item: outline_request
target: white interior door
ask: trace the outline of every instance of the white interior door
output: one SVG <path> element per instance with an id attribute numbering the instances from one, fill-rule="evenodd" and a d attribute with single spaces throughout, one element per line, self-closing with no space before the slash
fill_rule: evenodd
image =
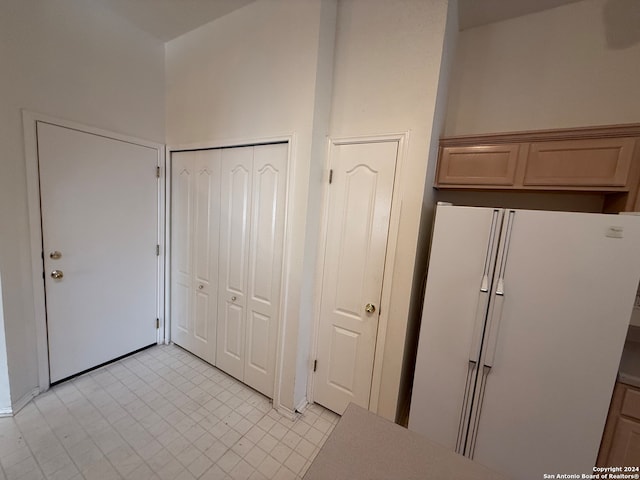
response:
<path id="1" fill-rule="evenodd" d="M 223 370 L 236 378 L 243 379 L 245 346 L 248 276 L 250 233 L 250 223 L 249 218 L 251 206 L 253 158 L 253 147 L 223 149 L 221 155 L 221 193 L 220 238 L 219 289 L 216 365 Z"/>
<path id="2" fill-rule="evenodd" d="M 157 292 L 158 260 L 156 254 L 158 239 L 158 179 L 154 176 L 159 157 L 156 149 L 41 122 L 37 122 L 37 128 L 48 338 L 51 383 L 58 381 L 156 342 Z"/>
<path id="3" fill-rule="evenodd" d="M 218 288 L 218 240 L 220 205 L 220 150 L 203 150 L 172 153 L 172 186 L 171 231 L 172 245 L 171 268 L 171 329 L 172 341 L 211 363 L 215 363 Z"/>
<path id="4" fill-rule="evenodd" d="M 280 298 L 286 191 L 286 171 L 288 144 L 254 146 L 254 157 L 252 173 L 252 197 L 248 287 L 244 369 L 244 382 L 269 397 L 273 395 Z"/>
<path id="5" fill-rule="evenodd" d="M 397 141 L 338 145 L 333 146 L 331 155 L 332 183 L 329 188 L 328 216 L 317 346 L 317 369 L 314 375 L 313 400 L 342 415 L 349 401 L 368 409 L 369 404 L 388 232 L 398 145 Z"/>
<path id="6" fill-rule="evenodd" d="M 493 298 L 486 335 L 488 343 L 480 363 L 491 366 L 487 373 L 473 459 L 520 479 L 540 478 L 547 472 L 589 473 L 595 463 L 621 355 L 640 273 L 640 217 L 518 210 L 513 214 L 511 235 L 506 255 L 498 254 L 498 258 L 505 258 L 503 296 L 492 294 L 501 297 L 501 313 Z"/>

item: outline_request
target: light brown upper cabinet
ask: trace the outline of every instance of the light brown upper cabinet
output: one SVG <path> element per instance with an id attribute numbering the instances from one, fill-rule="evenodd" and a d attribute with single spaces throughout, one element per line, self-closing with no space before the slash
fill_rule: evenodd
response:
<path id="1" fill-rule="evenodd" d="M 489 190 L 598 192 L 606 196 L 605 211 L 640 210 L 640 196 L 638 192 L 640 181 L 640 124 L 625 125 L 479 135 L 441 138 L 435 187 L 441 189 Z"/>
<path id="2" fill-rule="evenodd" d="M 482 145 L 466 147 L 444 147 L 441 154 L 438 180 L 440 184 L 454 185 L 458 184 L 473 185 L 490 185 L 513 186 L 515 181 L 516 168 L 518 160 L 519 145 L 505 144 L 507 145 Z"/>
<path id="3" fill-rule="evenodd" d="M 602 139 L 553 141 L 547 142 L 535 142 L 530 144 L 523 184 L 527 186 L 573 186 L 624 187 L 627 182 L 636 138 L 607 138 Z"/>

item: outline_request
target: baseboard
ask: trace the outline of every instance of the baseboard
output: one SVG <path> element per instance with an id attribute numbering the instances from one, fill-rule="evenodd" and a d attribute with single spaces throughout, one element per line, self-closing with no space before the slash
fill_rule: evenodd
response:
<path id="1" fill-rule="evenodd" d="M 294 411 L 282 405 L 279 405 L 275 408 L 277 412 L 293 421 L 297 419 L 297 415 L 296 411 Z"/>
<path id="2" fill-rule="evenodd" d="M 13 416 L 13 411 L 12 407 L 7 407 L 3 408 L 0 408 L 0 418 L 3 417 L 8 417 Z"/>
<path id="3" fill-rule="evenodd" d="M 20 399 L 13 403 L 12 414 L 14 415 L 16 414 L 29 403 L 32 399 L 36 397 L 40 392 L 39 388 L 35 388 L 30 392 L 26 394 Z"/>

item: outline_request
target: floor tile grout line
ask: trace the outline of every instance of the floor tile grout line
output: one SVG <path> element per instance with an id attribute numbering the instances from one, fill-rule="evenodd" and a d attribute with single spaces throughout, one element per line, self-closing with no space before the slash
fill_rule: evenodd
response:
<path id="1" fill-rule="evenodd" d="M 198 454 L 194 460 L 186 462 L 169 452 L 163 443 L 159 443 L 159 452 L 167 450 L 185 472 L 192 473 L 191 464 L 203 456 L 210 465 L 219 468 L 218 461 L 231 450 L 239 460 L 228 474 L 242 464 L 254 474 L 262 475 L 261 467 L 268 456 L 279 469 L 284 469 L 296 478 L 300 478 L 306 471 L 337 422 L 328 411 L 311 409 L 292 420 L 278 413 L 270 402 L 258 392 L 242 384 L 217 368 L 176 347 L 160 346 L 157 350 L 149 350 L 124 359 L 73 380 L 64 390 L 53 389 L 52 396 L 57 402 L 56 408 L 62 407 L 83 434 L 87 436 L 116 475 L 122 476 L 90 426 L 102 421 L 113 431 L 119 443 L 129 448 L 156 477 L 161 470 L 151 467 L 150 460 L 157 454 L 146 456 L 114 425 L 121 419 L 127 418 L 130 423 L 156 441 L 161 434 L 153 434 L 143 421 L 154 413 L 169 425 L 186 443 L 188 447 Z M 81 466 L 73 459 L 70 451 L 45 415 L 45 405 L 34 401 L 35 409 L 73 465 L 83 477 Z M 161 398 L 172 412 L 179 412 L 182 418 L 192 425 L 184 431 L 176 427 L 183 420 L 167 420 L 167 414 L 158 414 L 149 399 L 151 394 Z M 224 449 L 216 462 L 207 456 L 204 449 L 195 445 L 205 435 L 210 435 L 212 444 L 219 442 Z M 94 402 L 95 398 L 109 398 L 109 404 L 122 410 L 123 417 L 110 421 L 105 404 Z M 212 432 L 213 425 L 223 424 L 237 438 L 228 444 L 221 439 L 226 433 L 219 436 Z M 30 423 L 21 426 L 15 422 L 17 428 L 24 438 L 29 453 L 42 474 L 44 470 L 35 456 L 32 444 L 26 441 L 24 430 Z M 255 466 L 247 460 L 249 453 L 257 447 L 264 456 Z M 189 429 L 202 424 L 204 418 L 209 418 L 209 426 L 203 427 L 196 437 L 185 436 Z M 294 430 L 296 425 L 304 425 L 305 432 L 316 429 L 315 440 L 311 440 Z M 267 435 L 276 443 L 268 452 L 259 441 Z M 282 462 L 272 455 L 277 444 L 286 449 Z M 131 399 L 122 403 L 115 397 L 113 386 Z M 87 413 L 72 411 L 74 402 L 90 407 Z M 258 441 L 254 442 L 248 435 L 254 427 L 262 432 Z M 275 437 L 271 431 L 277 423 L 285 430 Z M 214 398 L 219 404 L 210 410 L 206 405 Z M 157 366 L 170 373 L 165 377 L 152 367 Z M 303 439 L 307 440 L 306 454 L 299 449 Z M 270 417 L 270 427 L 265 429 L 262 422 L 266 417 Z M 136 410 L 145 407 L 151 410 L 145 416 Z M 86 422 L 85 414 L 94 417 L 94 422 Z M 159 388 L 158 381 L 163 382 L 170 390 Z M 288 460 L 294 457 L 300 468 Z M 207 473 L 207 469 L 199 475 L 192 475 L 199 477 Z M 284 442 L 288 435 L 292 442 Z M 324 425 L 316 424 L 321 418 Z"/>
<path id="2" fill-rule="evenodd" d="M 23 431 L 19 424 L 14 420 L 16 427 L 20 433 L 21 438 L 24 440 L 25 447 L 26 446 L 38 469 L 44 478 L 46 478 L 31 448 L 27 440 L 26 439 Z M 0 468 L 4 476 L 7 480 L 9 477 L 3 465 L 0 462 Z M 20 460 L 23 461 L 25 460 Z"/>
<path id="3" fill-rule="evenodd" d="M 189 416 L 190 416 L 189 413 L 182 410 L 169 399 L 166 399 L 172 403 L 176 409 Z M 137 373 L 131 370 L 127 365 L 122 365 L 139 378 L 144 381 L 144 379 L 138 375 L 137 374 Z M 226 448 L 224 454 L 223 452 L 223 456 L 227 451 L 231 450 L 234 446 L 226 446 L 226 444 L 224 444 Z M 148 463 L 145 459 L 143 459 L 144 463 L 151 468 L 152 472 L 154 470 Z M 266 414 L 267 416 L 268 412 L 262 412 L 261 420 Z M 185 469 L 188 470 L 188 466 L 186 466 L 181 462 L 178 460 Z M 196 438 L 193 442 L 190 442 L 190 445 L 192 445 L 200 438 L 199 436 L 197 440 Z M 245 436 L 237 432 L 241 436 L 239 440 L 237 441 L 240 441 Z M 218 419 L 219 423 L 220 422 L 224 421 L 222 419 Z M 213 395 L 209 394 L 210 397 L 215 398 Z M 145 400 L 139 399 L 142 401 L 146 404 Z M 166 448 L 163 444 L 163 449 L 166 450 Z M 184 362 L 180 362 L 184 365 L 186 363 Z M 163 393 L 159 392 L 158 392 L 161 396 L 162 394 Z M 225 391 L 229 391 L 229 389 L 225 389 Z M 163 399 L 167 397 L 163 395 Z M 176 458 L 173 454 L 172 455 L 173 458 Z M 132 446 L 135 452 L 136 449 Z M 142 428 L 146 429 L 143 425 Z M 184 437 L 181 433 L 180 436 Z M 215 370 L 219 371 L 219 368 Z M 150 385 L 152 389 L 154 387 Z M 157 390 L 155 389 L 153 390 L 157 392 Z M 212 411 L 211 413 L 210 411 L 211 415 L 213 415 Z M 247 418 L 243 416 L 242 416 L 242 418 Z M 229 428 L 233 429 L 233 426 Z M 221 439 L 215 439 L 218 441 Z M 204 452 L 201 453 L 204 455 Z M 222 372 L 225 376 L 224 372 Z M 137 421 L 135 418 L 133 419 Z M 207 472 L 203 472 L 203 474 L 205 473 Z M 216 367 L 211 366 L 214 368 Z M 146 431 L 149 433 L 151 432 Z M 172 369 L 175 370 L 175 368 Z"/>
<path id="4" fill-rule="evenodd" d="M 118 468 L 111 460 L 108 455 L 111 452 L 106 452 L 95 443 L 93 436 L 88 431 L 86 427 L 80 422 L 69 408 L 66 402 L 58 395 L 57 391 L 53 392 L 67 411 L 74 419 L 83 431 L 92 441 L 101 453 L 103 457 L 120 477 L 123 478 Z M 76 384 L 70 384 L 81 394 L 85 401 L 89 403 L 108 424 L 122 441 L 126 445 L 139 457 L 137 450 L 121 433 L 103 413 L 99 406 L 95 405 L 87 395 L 79 389 Z M 62 441 L 40 410 L 40 408 L 36 405 L 38 409 L 53 433 L 57 437 L 59 442 L 64 449 L 81 476 L 85 478 L 81 468 L 72 457 L 71 453 L 67 447 Z M 98 383 L 100 390 L 105 394 L 117 402 L 104 386 Z M 144 458 L 140 457 L 144 464 L 148 466 L 153 471 Z M 95 372 L 85 374 L 90 377 Z M 140 425 L 146 431 L 151 435 L 144 426 Z M 115 365 L 121 361 L 110 364 Z M 98 370 L 106 369 L 106 366 Z M 136 418 L 133 419 L 139 424 Z M 129 388 L 125 386 L 129 391 Z M 121 408 L 123 407 L 119 404 Z"/>
<path id="5" fill-rule="evenodd" d="M 80 422 L 69 408 L 66 402 L 59 397 L 58 393 L 55 391 L 53 392 L 64 407 L 71 416 L 75 420 L 86 435 L 90 438 L 92 442 L 98 449 L 106 461 L 111 465 L 121 478 L 122 478 L 116 466 L 112 464 L 112 463 L 108 456 L 95 442 L 92 435 L 88 432 L 86 427 Z M 69 458 L 78 471 L 79 474 L 83 479 L 86 478 L 81 467 L 77 464 L 68 448 L 52 427 L 42 412 L 41 414 L 55 436 L 57 437 L 60 444 L 67 454 Z M 88 397 L 74 385 L 72 386 L 82 395 L 86 402 L 96 409 L 101 418 L 105 420 L 111 427 L 113 425 L 109 421 Z M 126 443 L 128 443 L 117 430 L 114 429 L 120 438 Z M 101 390 L 108 394 L 101 384 L 100 387 Z M 39 411 L 41 409 L 36 405 Z M 44 478 L 48 478 L 45 474 Z M 59 469 L 53 474 L 62 469 Z"/>
<path id="6" fill-rule="evenodd" d="M 226 448 L 224 452 L 220 457 L 221 458 L 225 455 L 230 451 L 233 451 L 233 447 L 238 444 L 241 440 L 246 438 L 246 432 L 245 434 L 241 434 L 241 437 L 231 446 L 226 446 L 226 444 L 224 444 Z M 269 412 L 262 412 L 262 415 L 260 419 L 254 422 L 254 426 L 258 424 L 260 420 L 266 416 L 268 416 Z M 266 454 L 267 455 L 274 459 L 280 465 L 284 467 L 284 462 L 280 462 L 271 455 L 270 452 L 265 452 Z M 224 372 L 220 372 L 224 375 L 226 376 L 229 375 Z M 220 371 L 220 370 L 216 368 L 218 367 L 212 366 L 214 368 L 218 371 Z M 288 458 L 289 454 L 285 460 L 284 460 L 285 462 Z M 241 460 L 245 459 L 241 456 Z M 270 432 L 265 432 L 266 435 Z M 253 468 L 253 470 L 257 470 L 258 469 Z M 226 389 L 227 392 L 230 389 Z M 233 429 L 233 426 L 229 428 Z M 188 355 L 192 355 L 190 354 L 187 352 Z M 243 416 L 243 418 L 247 418 L 245 417 Z M 227 472 L 225 471 L 225 473 L 229 473 Z M 219 420 L 222 421 L 222 419 Z M 292 452 L 293 454 L 293 449 Z"/>
<path id="7" fill-rule="evenodd" d="M 54 436 L 57 438 L 58 442 L 65 452 L 73 464 L 76 468 L 81 477 L 84 478 L 82 471 L 73 458 L 70 453 L 66 446 L 62 440 L 55 431 L 38 405 L 34 401 L 34 405 Z M 43 476 L 46 480 L 49 476 L 45 474 L 42 466 L 36 455 L 32 451 L 32 455 L 40 470 Z M 70 415 L 75 419 L 75 418 L 64 401 L 59 398 L 56 392 L 52 392 L 53 395 L 55 395 Z M 53 474 L 59 471 L 65 467 L 61 467 L 61 468 L 51 473 Z M 25 439 L 25 442 L 28 446 L 29 442 Z M 80 427 L 84 430 L 81 424 Z M 28 447 L 31 449 L 31 446 Z"/>

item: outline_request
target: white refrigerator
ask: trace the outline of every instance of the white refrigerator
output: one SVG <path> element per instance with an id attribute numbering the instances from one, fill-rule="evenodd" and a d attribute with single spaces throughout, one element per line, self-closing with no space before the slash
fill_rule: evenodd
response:
<path id="1" fill-rule="evenodd" d="M 598 451 L 640 275 L 640 217 L 613 215 L 517 210 L 439 205 L 436 211 L 410 410 L 409 428 L 480 463 L 518 479 L 543 478 L 543 473 L 591 474 Z"/>

